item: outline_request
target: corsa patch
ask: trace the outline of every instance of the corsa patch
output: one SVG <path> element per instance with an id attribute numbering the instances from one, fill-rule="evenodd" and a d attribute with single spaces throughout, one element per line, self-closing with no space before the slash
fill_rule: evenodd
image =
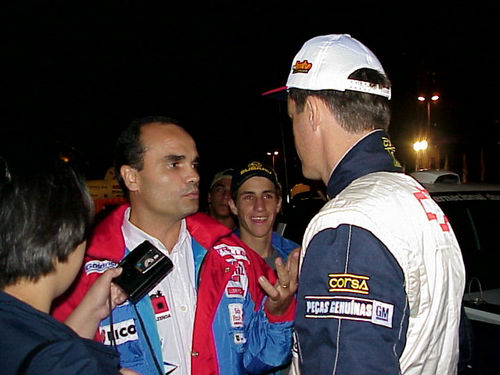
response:
<path id="1" fill-rule="evenodd" d="M 329 280 L 328 284 L 329 288 L 329 292 L 347 292 L 368 295 L 369 293 L 368 281 L 371 277 L 366 276 L 345 273 L 341 274 L 329 274 Z"/>
<path id="2" fill-rule="evenodd" d="M 107 270 L 112 268 L 116 268 L 117 264 L 111 261 L 107 260 L 102 261 L 94 260 L 86 263 L 85 264 L 84 269 L 86 274 L 88 275 L 92 273 L 103 273 Z"/>
<path id="3" fill-rule="evenodd" d="M 320 319 L 341 319 L 361 321 L 392 328 L 392 324 L 394 305 L 375 300 L 352 297 L 307 296 L 305 298 L 306 309 L 305 318 Z"/>

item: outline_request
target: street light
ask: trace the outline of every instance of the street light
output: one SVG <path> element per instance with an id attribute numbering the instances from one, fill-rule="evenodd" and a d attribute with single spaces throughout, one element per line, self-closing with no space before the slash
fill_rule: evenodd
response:
<path id="1" fill-rule="evenodd" d="M 417 141 L 413 143 L 413 149 L 415 150 L 416 154 L 416 158 L 415 171 L 418 171 L 419 169 L 419 161 L 421 152 L 426 152 L 424 151 L 428 148 L 428 144 L 427 140 L 423 139 L 424 140 Z"/>
<path id="2" fill-rule="evenodd" d="M 434 102 L 434 103 L 438 101 L 440 97 L 439 96 L 438 94 L 434 94 L 430 98 L 426 98 L 426 97 L 421 95 L 417 97 L 418 101 L 423 102 L 427 102 L 427 138 L 430 139 L 431 119 L 431 114 L 430 116 L 431 110 L 431 103 Z"/>
<path id="3" fill-rule="evenodd" d="M 434 143 L 432 139 L 431 130 L 431 103 L 435 103 L 440 99 L 439 95 L 435 93 L 429 98 L 425 96 L 421 95 L 417 97 L 417 100 L 421 102 L 426 102 L 427 104 L 427 116 L 426 133 L 426 137 L 428 141 L 426 148 Z M 428 168 L 430 168 L 431 167 L 430 162 L 431 164 L 430 156 L 428 159 Z"/>
<path id="4" fill-rule="evenodd" d="M 279 151 L 276 150 L 272 152 L 267 152 L 267 155 L 270 156 L 271 156 L 272 160 L 272 165 L 274 170 L 275 168 L 275 158 L 279 155 Z"/>

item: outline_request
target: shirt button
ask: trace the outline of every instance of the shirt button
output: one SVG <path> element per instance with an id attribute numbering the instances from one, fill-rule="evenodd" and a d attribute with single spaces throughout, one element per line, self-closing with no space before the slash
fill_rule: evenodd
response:
<path id="1" fill-rule="evenodd" d="M 225 270 L 226 273 L 230 272 L 230 267 L 226 267 Z"/>
<path id="2" fill-rule="evenodd" d="M 185 305 L 181 305 L 180 308 L 181 311 L 184 312 L 188 309 L 187 308 Z"/>
<path id="3" fill-rule="evenodd" d="M 200 354 L 196 351 L 194 351 L 191 353 L 192 357 L 198 357 L 199 355 Z"/>

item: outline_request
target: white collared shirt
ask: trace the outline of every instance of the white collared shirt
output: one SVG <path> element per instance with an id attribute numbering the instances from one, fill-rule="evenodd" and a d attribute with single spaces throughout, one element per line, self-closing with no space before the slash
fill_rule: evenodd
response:
<path id="1" fill-rule="evenodd" d="M 178 240 L 170 253 L 160 241 L 140 229 L 130 222 L 130 208 L 128 208 L 124 216 L 122 231 L 127 249 L 132 250 L 147 239 L 162 252 L 170 258 L 174 265 L 173 270 L 149 293 L 155 313 L 158 331 L 161 343 L 165 372 L 174 375 L 191 375 L 191 352 L 194 317 L 196 302 L 196 292 L 195 271 L 191 237 L 187 229 L 185 220 L 182 220 Z"/>

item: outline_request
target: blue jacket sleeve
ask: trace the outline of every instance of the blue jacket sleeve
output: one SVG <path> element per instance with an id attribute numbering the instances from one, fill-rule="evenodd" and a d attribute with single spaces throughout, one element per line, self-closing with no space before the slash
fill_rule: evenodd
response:
<path id="1" fill-rule="evenodd" d="M 90 343 L 90 345 L 85 345 L 83 340 L 59 340 L 45 346 L 34 354 L 26 365 L 26 369 L 23 374 L 28 375 L 43 374 L 60 375 L 85 374 L 106 375 L 119 374 L 118 355 L 111 353 L 109 348 L 98 348 L 98 343 Z"/>
<path id="2" fill-rule="evenodd" d="M 244 364 L 246 372 L 250 374 L 273 374 L 277 368 L 288 364 L 291 358 L 292 332 L 292 328 L 293 322 L 289 322 L 273 323 L 269 322 L 264 309 L 264 303 L 258 311 L 253 311 L 252 318 L 247 327 L 248 345 L 244 357 Z"/>
<path id="3" fill-rule="evenodd" d="M 330 228 L 317 233 L 309 244 L 302 266 L 299 283 L 296 323 L 302 374 L 365 374 L 399 374 L 399 358 L 404 347 L 409 313 L 404 285 L 404 275 L 398 263 L 386 247 L 371 233 L 361 228 L 350 225 L 342 225 L 337 228 Z"/>

